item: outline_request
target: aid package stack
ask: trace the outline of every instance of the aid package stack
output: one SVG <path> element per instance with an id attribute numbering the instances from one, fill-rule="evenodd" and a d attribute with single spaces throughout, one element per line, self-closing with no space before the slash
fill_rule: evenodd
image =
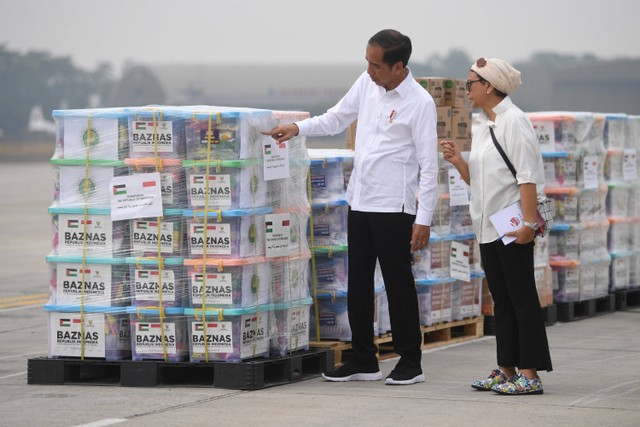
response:
<path id="1" fill-rule="evenodd" d="M 438 199 L 431 225 L 431 235 L 428 247 L 413 253 L 413 270 L 418 292 L 421 324 L 427 326 L 438 323 L 481 316 L 482 280 L 484 274 L 480 266 L 479 250 L 473 229 L 469 209 L 469 188 L 464 182 L 455 168 L 438 153 Z M 462 153 L 468 158 L 468 150 Z"/>
<path id="2" fill-rule="evenodd" d="M 311 221 L 307 237 L 312 250 L 311 277 L 309 287 L 314 297 L 315 305 L 312 311 L 311 336 L 313 340 L 329 339 L 334 340 L 351 341 L 351 333 L 348 320 L 347 303 L 347 267 L 348 263 L 347 252 L 347 218 L 348 206 L 345 198 L 346 188 L 353 165 L 354 151 L 346 149 L 309 149 L 310 165 L 308 189 L 311 206 Z"/>
<path id="3" fill-rule="evenodd" d="M 546 179 L 545 194 L 554 201 L 556 216 L 545 246 L 552 272 L 553 302 L 572 302 L 592 299 L 608 293 L 608 271 L 611 260 L 606 245 L 609 226 L 607 219 L 605 204 L 608 192 L 604 174 L 606 154 L 604 140 L 605 116 L 600 114 L 571 112 L 541 112 L 528 114 L 534 126 L 541 147 Z"/>
<path id="4" fill-rule="evenodd" d="M 640 286 L 640 258 L 638 250 L 640 243 L 640 208 L 638 199 L 640 187 L 637 174 L 638 156 L 638 148 L 640 144 L 640 123 L 638 116 L 628 116 L 624 114 L 606 114 L 604 139 L 607 154 L 604 171 L 608 189 L 606 204 L 606 209 L 609 222 L 608 247 L 611 257 L 609 284 L 609 291 L 615 291 L 633 288 Z"/>
<path id="5" fill-rule="evenodd" d="M 309 215 L 305 183 L 309 165 L 304 138 L 279 146 L 260 133 L 293 114 L 295 118 L 307 114 L 243 108 L 201 106 L 187 107 L 152 106 L 105 109 L 59 110 L 53 112 L 57 127 L 57 141 L 52 163 L 55 171 L 54 202 L 49 209 L 53 224 L 53 250 L 47 258 L 51 269 L 50 300 L 45 308 L 50 312 L 49 357 L 64 357 L 180 361 L 237 361 L 308 348 L 308 309 L 311 303 L 306 285 L 310 252 L 304 236 Z"/>

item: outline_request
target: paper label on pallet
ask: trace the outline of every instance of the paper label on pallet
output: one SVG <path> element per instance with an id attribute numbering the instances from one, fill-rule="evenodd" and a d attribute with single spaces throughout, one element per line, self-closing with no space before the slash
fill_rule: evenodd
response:
<path id="1" fill-rule="evenodd" d="M 118 140 L 119 136 L 118 127 L 118 119 L 114 118 L 73 118 L 69 117 L 64 119 L 64 154 L 65 158 L 86 158 L 87 154 L 86 151 L 89 146 L 89 159 L 95 159 L 118 160 Z"/>
<path id="2" fill-rule="evenodd" d="M 270 140 L 263 143 L 264 177 L 265 181 L 290 177 L 289 164 L 289 158 L 288 143 L 286 142 L 279 143 L 276 141 Z"/>
<path id="3" fill-rule="evenodd" d="M 231 229 L 229 224 L 220 223 L 206 225 L 206 250 L 208 255 L 231 255 Z M 189 228 L 189 236 L 192 255 L 203 255 L 205 242 L 205 224 L 190 223 Z"/>
<path id="4" fill-rule="evenodd" d="M 267 258 L 282 257 L 290 256 L 291 224 L 291 216 L 288 212 L 281 214 L 269 214 L 265 215 L 266 254 Z"/>
<path id="5" fill-rule="evenodd" d="M 163 216 L 163 211 L 160 174 L 156 172 L 154 173 L 148 173 L 114 177 L 111 181 L 109 187 L 111 190 L 111 217 L 112 221 L 138 218 L 159 217 Z"/>
<path id="6" fill-rule="evenodd" d="M 635 181 L 637 178 L 637 154 L 635 149 L 625 149 L 623 159 L 623 177 L 625 181 Z"/>
<path id="7" fill-rule="evenodd" d="M 255 314 L 243 315 L 241 318 L 241 325 L 242 341 L 240 355 L 241 359 L 249 358 L 259 354 L 264 354 L 268 349 L 269 342 L 267 330 L 268 314 L 266 313 L 257 313 Z"/>
<path id="8" fill-rule="evenodd" d="M 163 153 L 170 153 L 174 151 L 172 121 L 165 121 L 133 121 L 132 124 L 130 144 L 134 153 L 147 153 L 151 154 L 156 152 Z"/>
<path id="9" fill-rule="evenodd" d="M 555 126 L 553 121 L 536 121 L 532 123 L 540 145 L 540 151 L 545 152 L 556 152 L 555 135 Z"/>
<path id="10" fill-rule="evenodd" d="M 470 282 L 470 267 L 469 263 L 470 253 L 470 246 L 457 241 L 451 241 L 450 260 L 450 273 L 451 277 L 466 282 Z"/>
<path id="11" fill-rule="evenodd" d="M 160 301 L 160 289 L 162 289 L 162 300 L 166 302 L 170 301 L 175 303 L 176 299 L 176 287 L 174 270 L 141 269 L 135 269 L 134 274 L 134 292 L 136 301 Z"/>
<path id="12" fill-rule="evenodd" d="M 109 217 L 97 215 L 90 215 L 85 218 L 84 215 L 78 214 L 59 215 L 58 226 L 58 243 L 59 251 L 68 255 L 75 254 L 83 254 L 83 246 L 89 254 L 112 254 L 113 238 L 112 222 Z"/>
<path id="13" fill-rule="evenodd" d="M 201 304 L 203 295 L 202 294 L 203 287 L 206 289 L 205 300 L 205 304 L 210 305 L 231 305 L 233 302 L 233 298 L 232 275 L 229 273 L 206 273 L 206 285 L 205 282 L 205 276 L 203 273 L 191 272 L 191 285 L 192 300 L 194 303 Z"/>
<path id="14" fill-rule="evenodd" d="M 206 322 L 206 343 L 208 354 L 225 353 L 233 353 L 233 345 L 232 322 L 226 321 L 219 321 L 217 322 Z M 202 322 L 191 322 L 192 342 L 191 341 L 192 350 L 192 354 L 196 354 L 205 355 L 205 339 L 204 330 L 205 324 Z"/>
<path id="15" fill-rule="evenodd" d="M 84 345 L 84 356 L 105 358 L 105 333 L 104 314 L 84 314 L 84 327 L 82 327 L 82 320 L 80 314 L 72 313 L 57 313 L 53 312 L 50 318 L 50 335 L 51 354 L 57 356 L 65 356 L 78 357 L 82 356 L 82 348 Z"/>
<path id="16" fill-rule="evenodd" d="M 149 252 L 158 252 L 158 236 L 160 236 L 160 247 L 161 253 L 170 254 L 174 253 L 174 225 L 172 222 L 162 221 L 160 223 L 156 220 L 133 220 L 133 230 L 131 230 L 131 241 L 134 253 Z"/>
<path id="17" fill-rule="evenodd" d="M 232 192 L 231 175 L 227 174 L 210 174 L 207 181 L 207 175 L 203 174 L 199 175 L 192 175 L 188 181 L 188 190 L 190 201 L 192 207 L 204 207 L 208 193 L 208 202 L 209 206 L 229 207 L 232 205 Z"/>
<path id="18" fill-rule="evenodd" d="M 58 263 L 56 274 L 57 275 L 56 300 L 58 305 L 80 305 L 83 300 L 83 286 L 84 288 L 84 304 L 89 305 L 111 306 L 112 272 L 111 265 L 97 264 L 88 264 L 84 265 L 75 263 Z"/>
<path id="19" fill-rule="evenodd" d="M 465 183 L 457 169 L 452 168 L 448 170 L 450 202 L 450 206 L 465 206 L 469 205 L 469 186 Z"/>
<path id="20" fill-rule="evenodd" d="M 160 322 L 137 322 L 135 326 L 134 341 L 135 349 L 136 354 L 164 354 L 165 347 L 167 354 L 174 355 L 177 353 L 176 345 L 177 341 L 175 323 L 166 321 L 163 323 L 164 329 L 164 335 Z M 163 334 L 164 338 L 165 346 L 163 346 Z"/>

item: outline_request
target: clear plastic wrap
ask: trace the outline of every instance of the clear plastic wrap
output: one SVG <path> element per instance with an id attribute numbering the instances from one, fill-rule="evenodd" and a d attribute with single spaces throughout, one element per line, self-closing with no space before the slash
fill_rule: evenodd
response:
<path id="1" fill-rule="evenodd" d="M 207 358 L 191 355 L 187 340 L 199 336 L 192 327 L 206 307 L 205 322 L 231 322 L 232 346 L 215 352 L 214 360 L 237 361 L 269 354 L 269 343 L 273 340 L 275 355 L 308 348 L 310 251 L 308 239 L 311 212 L 307 192 L 309 163 L 305 137 L 297 137 L 285 143 L 289 174 L 279 178 L 265 178 L 264 148 L 274 141 L 261 133 L 277 124 L 309 118 L 309 113 L 226 107 L 200 106 L 187 107 L 147 106 L 143 107 L 54 111 L 57 129 L 56 148 L 51 162 L 54 167 L 54 202 L 49 210 L 52 218 L 52 252 L 48 259 L 50 266 L 50 307 L 55 311 L 83 306 L 82 316 L 97 315 L 105 326 L 116 309 L 132 333 L 125 336 L 128 355 L 111 352 L 109 332 L 97 342 L 101 358 L 131 358 L 135 360 L 200 361 Z M 161 216 L 111 221 L 112 178 L 159 172 L 163 207 Z M 286 214 L 288 256 L 267 258 L 266 214 Z M 275 308 L 285 329 L 272 328 L 268 321 Z M 256 336 L 263 326 L 264 332 L 259 351 L 255 351 Z M 264 313 L 264 318 L 256 322 L 250 311 Z M 338 185 L 344 195 L 344 177 L 340 176 Z"/>

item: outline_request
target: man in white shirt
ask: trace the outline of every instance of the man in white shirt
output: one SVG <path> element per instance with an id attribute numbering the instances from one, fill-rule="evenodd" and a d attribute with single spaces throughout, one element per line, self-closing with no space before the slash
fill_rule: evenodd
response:
<path id="1" fill-rule="evenodd" d="M 295 136 L 323 136 L 341 133 L 357 118 L 354 166 L 346 194 L 350 207 L 348 217 L 348 311 L 354 357 L 340 369 L 322 374 L 325 379 L 331 381 L 382 380 L 376 356 L 377 348 L 374 342 L 374 273 L 377 259 L 380 263 L 388 298 L 394 348 L 400 360 L 384 384 L 414 384 L 425 380 L 421 366 L 421 336 L 416 288 L 411 268 L 411 253 L 426 247 L 429 241 L 432 216 L 437 199 L 437 150 L 436 109 L 432 97 L 416 81 L 407 66 L 411 53 L 411 40 L 396 30 L 381 30 L 369 40 L 366 50 L 367 71 L 359 77 L 345 96 L 325 114 L 288 125 L 280 125 L 266 133 L 281 143 Z"/>

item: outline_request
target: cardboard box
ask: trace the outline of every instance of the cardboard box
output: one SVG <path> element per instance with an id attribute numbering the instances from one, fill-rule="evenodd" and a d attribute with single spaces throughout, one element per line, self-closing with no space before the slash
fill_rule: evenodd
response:
<path id="1" fill-rule="evenodd" d="M 433 99 L 437 108 L 445 105 L 445 78 L 423 77 L 419 77 L 415 79 L 429 92 Z"/>
<path id="2" fill-rule="evenodd" d="M 451 78 L 444 81 L 444 96 L 445 106 L 449 106 L 455 108 L 464 108 L 468 107 L 468 103 L 466 87 L 466 80 L 460 79 L 455 79 Z"/>
<path id="3" fill-rule="evenodd" d="M 552 271 L 549 266 L 534 267 L 534 273 L 536 285 L 537 292 L 539 297 L 541 307 L 545 307 L 551 305 L 553 302 L 553 290 Z"/>
<path id="4" fill-rule="evenodd" d="M 451 127 L 452 137 L 455 141 L 460 140 L 471 140 L 472 114 L 472 110 L 469 108 L 452 108 L 451 121 Z"/>
<path id="5" fill-rule="evenodd" d="M 452 107 L 436 107 L 437 113 L 437 131 L 438 141 L 444 140 L 452 138 Z M 440 145 L 438 145 L 438 150 L 441 151 Z"/>

